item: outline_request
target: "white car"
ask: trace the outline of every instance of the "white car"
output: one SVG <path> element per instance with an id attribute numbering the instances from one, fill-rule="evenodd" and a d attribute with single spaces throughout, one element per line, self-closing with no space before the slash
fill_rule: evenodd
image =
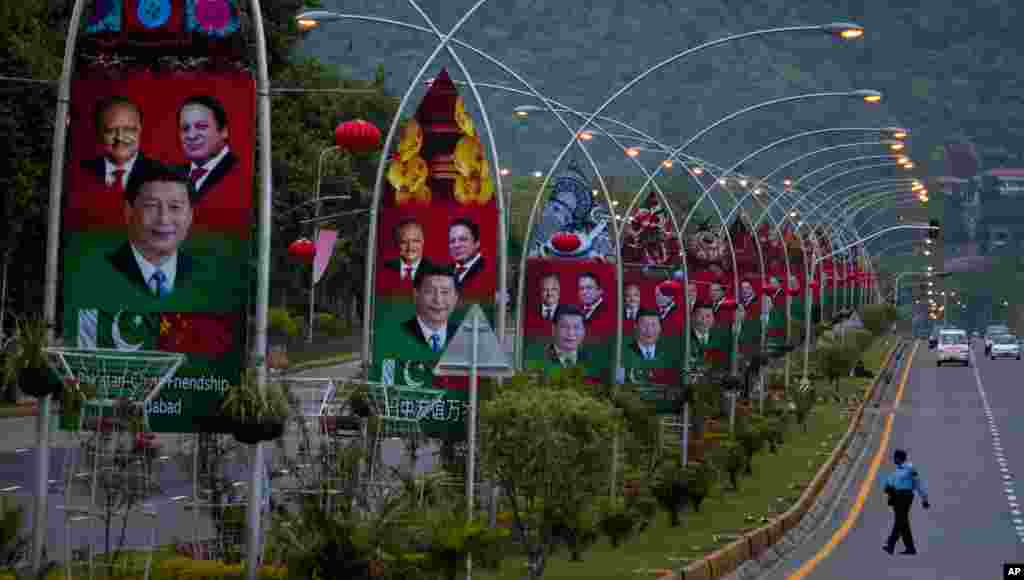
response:
<path id="1" fill-rule="evenodd" d="M 970 366 L 970 348 L 965 331 L 957 329 L 944 329 L 939 332 L 937 350 L 937 358 L 936 362 L 937 366 L 942 366 L 943 363 L 952 362 L 959 363 L 965 366 Z"/>
<path id="2" fill-rule="evenodd" d="M 1012 335 L 998 335 L 993 337 L 990 352 L 990 356 L 991 360 L 1002 357 L 1016 358 L 1017 360 L 1021 360 L 1021 352 L 1020 345 L 1016 337 Z"/>

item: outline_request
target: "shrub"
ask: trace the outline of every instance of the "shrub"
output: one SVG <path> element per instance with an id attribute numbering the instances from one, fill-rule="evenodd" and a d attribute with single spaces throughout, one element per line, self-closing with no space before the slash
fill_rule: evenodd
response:
<path id="1" fill-rule="evenodd" d="M 678 527 L 681 522 L 680 514 L 685 507 L 689 499 L 689 495 L 687 491 L 685 475 L 682 468 L 676 462 L 669 462 L 662 465 L 656 474 L 654 483 L 651 487 L 651 491 L 659 506 L 668 514 L 671 527 Z"/>
<path id="2" fill-rule="evenodd" d="M 714 462 L 718 468 L 728 474 L 731 488 L 734 492 L 739 490 L 738 481 L 739 474 L 744 470 L 746 461 L 746 455 L 741 445 L 734 438 L 723 442 L 721 446 L 714 452 Z"/>
<path id="3" fill-rule="evenodd" d="M 747 474 L 752 474 L 752 468 L 753 458 L 763 447 L 766 442 L 766 430 L 762 419 L 754 417 L 749 420 L 739 422 L 736 435 L 736 440 L 744 452 Z"/>
<path id="4" fill-rule="evenodd" d="M 315 329 L 328 335 L 333 337 L 342 336 L 348 333 L 349 329 L 345 321 L 331 313 L 323 312 L 316 314 L 315 325 Z"/>
<path id="5" fill-rule="evenodd" d="M 709 495 L 713 481 L 713 473 L 709 464 L 705 463 L 688 464 L 683 470 L 683 475 L 687 494 L 690 502 L 696 512 L 700 512 L 700 507 L 705 498 Z"/>
<path id="6" fill-rule="evenodd" d="M 268 311 L 268 326 L 271 333 L 285 336 L 289 338 L 296 338 L 300 333 L 301 328 L 300 322 L 296 319 L 284 308 L 270 308 Z"/>

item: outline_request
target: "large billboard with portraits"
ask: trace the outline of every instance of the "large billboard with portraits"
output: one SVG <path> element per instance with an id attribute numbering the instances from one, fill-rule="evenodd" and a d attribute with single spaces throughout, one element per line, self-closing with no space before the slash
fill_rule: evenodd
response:
<path id="1" fill-rule="evenodd" d="M 186 362 L 148 409 L 152 428 L 159 432 L 194 432 L 197 418 L 215 414 L 225 386 L 238 382 L 245 357 L 245 330 L 250 292 L 250 252 L 255 106 L 255 84 L 247 72 L 121 70 L 116 74 L 82 74 L 72 84 L 70 143 L 64 213 L 63 282 L 65 344 L 86 348 L 114 348 L 124 350 L 160 350 L 187 353 Z"/>
<path id="2" fill-rule="evenodd" d="M 638 386 L 643 397 L 654 402 L 658 412 L 669 413 L 676 411 L 672 403 L 674 397 L 680 394 L 681 374 L 685 353 L 685 325 L 688 307 L 683 280 L 682 271 L 664 267 L 624 265 L 623 294 L 623 348 L 621 357 L 624 381 Z"/>
<path id="3" fill-rule="evenodd" d="M 406 399 L 397 404 L 398 412 L 415 415 L 428 404 L 429 412 L 422 425 L 426 432 L 439 435 L 463 433 L 467 396 L 467 377 L 435 377 L 432 370 L 453 338 L 469 304 L 480 304 L 493 325 L 497 288 L 498 211 L 494 182 L 484 148 L 472 118 L 447 73 L 443 71 L 433 81 L 415 115 L 403 122 L 397 146 L 386 167 L 387 184 L 379 211 L 376 255 L 371 380 L 401 387 Z M 429 390 L 443 390 L 439 403 L 430 403 L 437 394 Z"/>
<path id="4" fill-rule="evenodd" d="M 606 203 L 594 193 L 579 168 L 571 163 L 567 170 L 557 176 L 543 205 L 540 220 L 533 226 L 527 247 L 528 255 L 525 273 L 525 298 L 523 322 L 524 367 L 554 374 L 566 368 L 580 367 L 588 378 L 607 381 L 611 379 L 618 316 L 617 305 L 616 254 L 611 239 L 611 213 Z"/>

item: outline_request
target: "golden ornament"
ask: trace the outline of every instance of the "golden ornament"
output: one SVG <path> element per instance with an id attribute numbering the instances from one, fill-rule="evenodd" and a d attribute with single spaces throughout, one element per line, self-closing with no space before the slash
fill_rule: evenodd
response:
<path id="1" fill-rule="evenodd" d="M 475 136 L 475 127 L 471 116 L 466 112 L 464 98 L 460 96 L 455 101 L 454 117 L 458 126 L 464 135 Z"/>
<path id="2" fill-rule="evenodd" d="M 481 143 L 476 137 L 470 136 L 464 136 L 456 143 L 454 158 L 455 167 L 459 174 L 465 176 L 469 176 L 479 172 L 479 168 L 483 159 L 483 151 Z"/>
<path id="3" fill-rule="evenodd" d="M 399 158 L 403 161 L 407 161 L 418 154 L 422 147 L 424 137 L 422 128 L 415 119 L 409 119 L 403 128 L 401 137 L 398 148 Z"/>

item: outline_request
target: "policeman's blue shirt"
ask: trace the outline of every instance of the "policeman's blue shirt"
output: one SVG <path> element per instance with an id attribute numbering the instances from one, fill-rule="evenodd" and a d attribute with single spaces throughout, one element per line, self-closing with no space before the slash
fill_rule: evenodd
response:
<path id="1" fill-rule="evenodd" d="M 897 491 L 914 491 L 927 501 L 928 496 L 925 485 L 916 468 L 909 461 L 902 464 L 898 464 L 896 469 L 888 475 L 885 481 L 885 486 L 890 486 Z"/>

